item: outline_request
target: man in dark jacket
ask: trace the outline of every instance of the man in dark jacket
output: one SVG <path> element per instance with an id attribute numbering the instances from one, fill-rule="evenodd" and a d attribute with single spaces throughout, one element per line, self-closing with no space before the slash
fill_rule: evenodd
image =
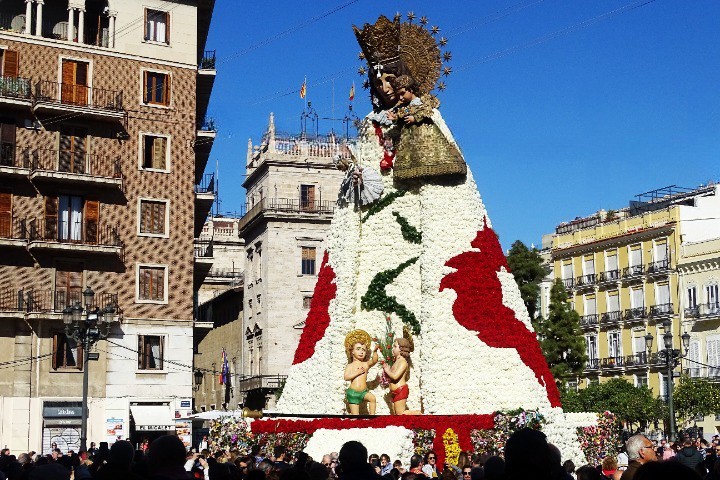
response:
<path id="1" fill-rule="evenodd" d="M 372 465 L 367 462 L 368 455 L 367 450 L 362 443 L 355 441 L 349 441 L 343 445 L 339 453 L 339 461 L 342 472 L 339 476 L 339 480 L 384 480 L 381 476 L 376 473 Z"/>
<path id="2" fill-rule="evenodd" d="M 703 464 L 704 459 L 702 453 L 695 447 L 690 439 L 686 439 L 683 443 L 683 448 L 676 454 L 675 459 L 678 462 L 692 469 L 702 476 L 703 476 L 707 473 Z"/>
<path id="3" fill-rule="evenodd" d="M 657 458 L 653 443 L 643 435 L 639 434 L 629 438 L 626 443 L 626 449 L 629 461 L 628 467 L 622 475 L 620 480 L 633 480 L 639 467 L 650 462 L 657 461 Z"/>

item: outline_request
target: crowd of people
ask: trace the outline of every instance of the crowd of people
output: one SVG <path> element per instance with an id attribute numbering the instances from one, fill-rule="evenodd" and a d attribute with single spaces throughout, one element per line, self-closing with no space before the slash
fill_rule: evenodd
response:
<path id="1" fill-rule="evenodd" d="M 188 453 L 181 440 L 175 435 L 160 436 L 146 448 L 135 449 L 129 441 L 117 441 L 109 449 L 106 442 L 81 453 L 63 452 L 56 448 L 49 455 L 37 455 L 32 451 L 15 456 L 8 448 L 0 451 L 0 480 L 79 480 L 86 479 L 109 480 L 427 480 L 435 479 L 442 480 L 634 480 L 695 479 L 720 480 L 720 438 L 714 437 L 712 442 L 688 438 L 676 443 L 654 442 L 641 434 L 630 437 L 617 457 L 606 457 L 599 466 L 585 465 L 578 468 L 569 460 L 562 463 L 561 452 L 539 430 L 523 429 L 514 433 L 507 441 L 502 455 L 480 455 L 462 451 L 455 464 L 438 465 L 438 455 L 433 451 L 411 457 L 407 466 L 385 454 L 370 453 L 359 441 L 346 442 L 339 451 L 326 454 L 320 459 L 312 459 L 303 451 L 291 452 L 279 445 L 270 452 L 263 452 L 257 445 L 249 451 L 234 450 L 213 452 L 206 448 Z"/>

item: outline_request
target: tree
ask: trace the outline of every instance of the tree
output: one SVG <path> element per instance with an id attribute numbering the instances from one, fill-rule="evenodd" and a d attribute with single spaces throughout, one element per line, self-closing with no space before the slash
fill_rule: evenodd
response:
<path id="1" fill-rule="evenodd" d="M 566 290 L 561 280 L 557 279 L 551 288 L 550 295 L 549 315 L 547 319 L 539 318 L 534 324 L 539 337 L 541 349 L 556 380 L 560 383 L 569 378 L 578 376 L 582 372 L 586 360 L 584 339 L 580 327 L 579 314 L 570 308 Z"/>
<path id="2" fill-rule="evenodd" d="M 543 264 L 543 260 L 536 248 L 528 249 L 519 239 L 513 243 L 507 257 L 508 265 L 512 273 L 519 288 L 521 296 L 525 304 L 531 319 L 535 318 L 538 308 L 538 300 L 540 292 L 539 284 L 549 271 Z"/>
<path id="3" fill-rule="evenodd" d="M 714 414 L 720 410 L 720 386 L 713 384 L 705 378 L 696 378 L 683 375 L 673 393 L 673 399 L 677 418 L 681 424 L 689 423 L 694 419 L 700 416 L 704 416 Z"/>
<path id="4" fill-rule="evenodd" d="M 636 387 L 623 378 L 613 378 L 606 382 L 600 383 L 592 383 L 587 387 L 576 392 L 572 391 L 564 392 L 562 400 L 564 410 L 579 412 L 583 411 L 600 412 L 609 411 L 615 414 L 619 420 L 627 425 L 635 423 L 640 424 L 646 424 L 655 420 L 662 416 L 662 402 L 653 396 L 652 390 L 646 386 Z"/>

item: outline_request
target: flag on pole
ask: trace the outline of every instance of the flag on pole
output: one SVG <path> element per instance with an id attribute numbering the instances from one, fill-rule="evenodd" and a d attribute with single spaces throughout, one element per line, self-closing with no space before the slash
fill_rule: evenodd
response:
<path id="1" fill-rule="evenodd" d="M 222 367 L 221 368 L 220 379 L 220 384 L 223 385 L 227 383 L 229 379 L 229 365 L 225 349 L 223 347 L 221 357 L 221 363 Z"/>
<path id="2" fill-rule="evenodd" d="M 307 91 L 306 82 L 306 77 L 300 89 L 300 98 L 304 99 L 306 96 Z"/>
<path id="3" fill-rule="evenodd" d="M 355 96 L 355 86 L 353 81 L 350 91 L 349 96 L 349 101 L 353 101 Z"/>

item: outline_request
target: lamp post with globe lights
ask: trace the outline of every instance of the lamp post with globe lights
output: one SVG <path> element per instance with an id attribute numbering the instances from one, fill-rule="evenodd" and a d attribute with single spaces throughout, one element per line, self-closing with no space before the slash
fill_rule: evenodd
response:
<path id="1" fill-rule="evenodd" d="M 88 360 L 97 358 L 97 354 L 91 357 L 90 348 L 100 340 L 108 337 L 113 323 L 118 321 L 116 305 L 109 303 L 102 309 L 95 304 L 95 293 L 89 286 L 82 292 L 84 307 L 78 302 L 73 306 L 66 307 L 62 313 L 66 336 L 72 339 L 82 347 L 83 361 L 83 389 L 80 446 L 80 451 L 87 451 L 88 392 L 89 380 L 89 369 Z"/>
<path id="2" fill-rule="evenodd" d="M 690 335 L 686 332 L 681 335 L 682 345 L 684 353 L 679 349 L 673 349 L 673 336 L 671 331 L 672 323 L 668 318 L 663 324 L 665 332 L 663 336 L 664 349 L 658 351 L 658 358 L 667 367 L 667 392 L 670 429 L 669 441 L 675 441 L 676 437 L 675 424 L 675 416 L 673 400 L 673 379 L 674 369 L 678 366 L 680 359 L 687 357 L 690 343 Z M 645 337 L 646 350 L 650 353 L 653 341 L 653 337 L 651 333 L 647 333 Z"/>

